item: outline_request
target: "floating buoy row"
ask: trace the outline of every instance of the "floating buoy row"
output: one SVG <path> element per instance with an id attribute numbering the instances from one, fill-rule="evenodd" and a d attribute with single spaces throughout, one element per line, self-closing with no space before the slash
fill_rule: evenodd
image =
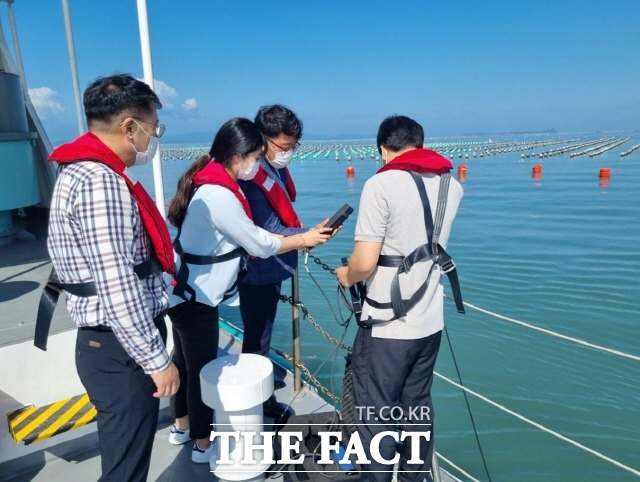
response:
<path id="1" fill-rule="evenodd" d="M 433 150 L 450 159 L 474 159 L 504 154 L 508 154 L 520 152 L 520 159 L 525 159 L 538 157 L 540 159 L 569 153 L 571 158 L 585 155 L 596 156 L 615 148 L 628 141 L 631 137 L 619 138 L 608 137 L 594 140 L 582 141 L 575 139 L 553 139 L 530 141 L 512 141 L 496 142 L 491 140 L 483 141 L 472 141 L 442 142 L 430 143 L 426 147 Z M 294 152 L 294 159 L 299 161 L 334 158 L 336 162 L 343 160 L 350 162 L 357 160 L 372 160 L 377 163 L 382 162 L 376 145 L 356 140 L 354 144 L 332 143 L 306 143 Z M 169 145 L 162 145 L 160 151 L 162 160 L 194 160 L 209 151 L 210 145 Z M 629 155 L 640 148 L 640 143 L 621 153 L 622 157 Z"/>
<path id="2" fill-rule="evenodd" d="M 204 154 L 208 153 L 210 146 L 204 145 L 197 145 L 189 146 L 168 144 L 161 146 L 160 152 L 161 160 L 194 160 Z"/>
<path id="3" fill-rule="evenodd" d="M 595 157 L 620 145 L 628 141 L 632 137 L 629 137 L 621 139 L 612 142 L 607 145 L 603 146 L 595 151 L 589 154 L 589 157 Z"/>
<path id="4" fill-rule="evenodd" d="M 448 144 L 437 144 L 429 146 L 443 155 L 452 159 L 457 156 L 460 159 L 481 158 L 489 156 L 522 151 L 534 149 L 550 145 L 571 142 L 570 140 L 552 140 L 495 142 L 490 140 L 482 142 L 457 143 L 452 145 Z M 522 154 L 522 157 L 530 157 L 531 154 Z"/>
<path id="5" fill-rule="evenodd" d="M 579 151 L 596 144 L 599 144 L 604 141 L 601 139 L 591 141 L 579 142 L 573 140 L 571 144 L 556 148 L 546 151 L 542 151 L 537 154 L 539 158 L 543 158 L 550 157 L 558 155 L 562 155 L 566 153 L 571 153 L 575 151 Z"/>
<path id="6" fill-rule="evenodd" d="M 620 154 L 621 157 L 625 157 L 631 154 L 635 151 L 640 148 L 640 144 L 638 144 L 631 147 L 631 148 L 625 151 Z"/>
<path id="7" fill-rule="evenodd" d="M 310 144 L 302 146 L 295 152 L 294 159 L 298 159 L 304 161 L 309 158 L 314 160 L 320 158 L 328 158 L 332 155 L 336 162 L 344 159 L 350 162 L 356 159 L 364 160 L 365 159 L 370 159 L 380 163 L 380 156 L 377 147 L 369 144 L 365 145 L 352 145 L 334 144 L 330 145 L 324 144 Z"/>
<path id="8" fill-rule="evenodd" d="M 618 141 L 613 138 L 606 138 L 604 139 L 600 139 L 599 142 L 592 142 L 587 148 L 582 150 L 578 152 L 571 153 L 570 157 L 572 158 L 584 155 L 589 155 Z"/>

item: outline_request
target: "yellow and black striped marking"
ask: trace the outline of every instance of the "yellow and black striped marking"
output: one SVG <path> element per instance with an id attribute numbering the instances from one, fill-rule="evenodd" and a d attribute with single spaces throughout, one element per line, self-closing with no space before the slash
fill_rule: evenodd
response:
<path id="1" fill-rule="evenodd" d="M 70 430 L 83 426 L 91 422 L 95 421 L 97 413 L 95 408 L 91 403 L 87 394 L 83 394 L 56 402 L 42 407 L 28 406 L 7 413 L 10 432 L 12 436 L 17 443 L 23 442 L 27 445 L 35 441 L 40 441 Z"/>

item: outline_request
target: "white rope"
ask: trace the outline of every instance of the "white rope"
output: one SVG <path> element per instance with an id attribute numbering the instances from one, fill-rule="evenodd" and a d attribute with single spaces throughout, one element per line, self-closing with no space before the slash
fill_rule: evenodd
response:
<path id="1" fill-rule="evenodd" d="M 480 480 L 475 478 L 468 473 L 460 467 L 458 466 L 450 460 L 440 454 L 440 453 L 436 452 L 437 457 L 441 459 L 454 468 L 473 482 L 481 482 Z"/>
<path id="2" fill-rule="evenodd" d="M 464 305 L 475 310 L 506 321 L 523 326 L 527 328 L 542 332 L 555 337 L 597 350 L 633 360 L 640 361 L 640 356 L 635 355 L 598 345 L 576 338 L 565 335 L 543 328 L 518 320 L 504 316 L 476 306 L 467 302 L 463 302 Z"/>
<path id="3" fill-rule="evenodd" d="M 597 457 L 621 468 L 637 476 L 640 476 L 640 471 L 626 465 L 599 452 L 569 438 L 517 413 L 497 403 L 478 393 L 473 391 L 438 373 L 434 372 L 436 376 L 464 391 L 471 394 L 497 408 L 535 427 L 577 447 Z"/>

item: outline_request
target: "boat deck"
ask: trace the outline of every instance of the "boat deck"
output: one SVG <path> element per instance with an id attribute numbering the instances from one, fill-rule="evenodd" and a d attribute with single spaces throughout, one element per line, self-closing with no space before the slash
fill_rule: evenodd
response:
<path id="1" fill-rule="evenodd" d="M 97 480 L 101 472 L 97 433 L 93 432 L 73 441 L 33 453 L 24 459 L 7 464 L 6 471 L 15 475 L 1 473 L 0 479 L 15 482 L 60 482 Z M 155 437 L 148 481 L 186 481 L 215 480 L 216 478 L 210 471 L 208 464 L 196 464 L 191 461 L 191 442 L 181 446 L 171 445 L 168 441 L 169 433 L 173 420 L 170 416 L 168 406 L 161 409 L 158 427 Z M 292 408 L 295 414 L 333 411 L 333 407 L 306 385 L 296 397 L 292 392 L 293 380 L 291 374 L 281 369 L 276 375 L 285 379 L 286 387 L 275 392 L 277 399 L 284 403 L 292 402 Z M 221 330 L 221 339 L 219 355 L 239 353 L 240 347 L 238 340 L 226 331 Z"/>
<path id="2" fill-rule="evenodd" d="M 39 299 L 52 267 L 46 249 L 46 211 L 31 210 L 23 228 L 35 235 L 35 239 L 0 245 L 0 413 L 4 416 L 9 411 L 29 405 L 41 406 L 85 392 L 76 374 L 74 357 L 75 327 L 68 315 L 63 300 L 57 306 L 51 328 L 47 352 L 43 352 L 32 345 Z M 0 427 L 0 480 L 16 482 L 57 482 L 98 480 L 101 472 L 96 423 L 30 445 L 16 444 L 10 436 L 5 422 Z M 207 464 L 194 464 L 191 460 L 192 443 L 176 447 L 167 441 L 173 420 L 169 414 L 168 399 L 163 399 L 154 445 L 148 481 L 194 481 L 215 479 Z M 293 380 L 291 372 L 276 364 L 276 377 L 285 380 L 286 386 L 274 393 L 280 402 L 291 405 L 294 414 L 309 414 L 335 411 L 334 407 L 306 384 L 297 396 L 292 392 Z M 240 353 L 241 331 L 223 322 L 226 328 L 221 330 L 219 355 Z M 444 482 L 457 481 L 441 468 L 440 480 Z M 273 478 L 290 482 L 290 475 L 274 474 Z"/>
<path id="3" fill-rule="evenodd" d="M 33 240 L 17 240 L 9 244 L 2 244 L 4 240 L 0 237 L 0 347 L 33 339 L 37 311 L 41 293 L 51 271 L 51 265 L 46 246 L 47 211 L 31 208 L 24 227 L 27 232 L 35 236 Z M 74 328 L 73 324 L 68 316 L 63 302 L 60 302 L 55 312 L 51 327 L 51 334 Z"/>

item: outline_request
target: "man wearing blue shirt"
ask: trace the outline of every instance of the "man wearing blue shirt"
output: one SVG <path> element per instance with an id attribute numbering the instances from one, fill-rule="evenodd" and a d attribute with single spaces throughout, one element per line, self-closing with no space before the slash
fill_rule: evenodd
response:
<path id="1" fill-rule="evenodd" d="M 287 236 L 305 232 L 292 206 L 296 196 L 294 183 L 287 168 L 301 137 L 303 126 L 296 114 L 286 107 L 278 104 L 260 107 L 254 122 L 267 140 L 268 148 L 264 156 L 260 161 L 260 169 L 256 177 L 249 181 L 238 181 L 249 202 L 254 221 L 257 225 L 272 233 Z M 254 258 L 249 260 L 246 274 L 239 285 L 240 301 L 240 309 L 244 327 L 243 353 L 253 353 L 268 356 L 272 333 L 282 282 L 292 277 L 297 265 L 297 252 L 294 251 L 264 259 Z M 278 419 L 285 411 L 285 407 L 272 396 L 264 405 L 264 415 Z M 283 382 L 276 382 L 277 389 Z"/>

